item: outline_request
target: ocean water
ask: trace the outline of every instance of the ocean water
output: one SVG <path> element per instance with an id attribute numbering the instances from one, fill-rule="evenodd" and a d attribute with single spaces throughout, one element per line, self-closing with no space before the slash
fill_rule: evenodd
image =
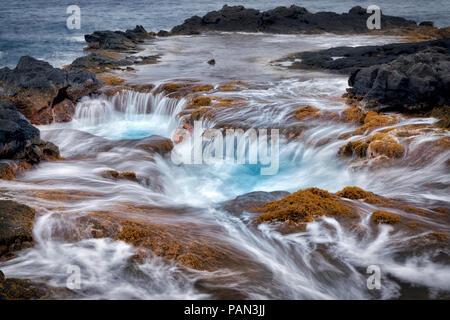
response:
<path id="1" fill-rule="evenodd" d="M 87 299 L 372 299 L 450 299 L 450 261 L 447 243 L 427 244 L 431 232 L 450 234 L 449 215 L 421 215 L 390 208 L 407 221 L 417 221 L 426 227 L 417 230 L 370 223 L 376 205 L 353 201 L 360 211 L 351 226 L 344 220 L 327 217 L 308 224 L 304 232 L 286 233 L 269 224 L 255 224 L 251 213 L 228 213 L 220 204 L 248 192 L 285 190 L 291 192 L 312 186 L 335 192 L 346 186 L 358 186 L 377 194 L 409 201 L 419 208 L 450 208 L 450 175 L 446 166 L 450 152 L 443 150 L 434 155 L 433 143 L 450 133 L 434 130 L 406 138 L 407 153 L 396 164 L 375 170 L 354 166 L 336 155 L 340 147 L 360 136 L 343 139 L 335 138 L 356 129 L 353 125 L 337 121 L 295 120 L 294 125 L 304 129 L 300 139 L 280 139 L 278 174 L 262 176 L 258 166 L 244 165 L 219 159 L 200 165 L 178 164 L 170 157 L 151 156 L 139 147 L 140 139 L 156 133 L 170 139 L 181 124 L 180 114 L 193 96 L 178 98 L 165 96 L 157 88 L 151 93 L 124 91 L 111 97 L 93 95 L 79 100 L 73 121 L 39 127 L 43 139 L 57 144 L 67 161 L 44 162 L 11 181 L 0 180 L 0 193 L 40 210 L 33 229 L 34 246 L 19 252 L 14 259 L 0 262 L 0 268 L 8 278 L 27 279 L 66 289 L 68 277 L 67 266 L 79 266 L 81 273 L 81 285 L 74 298 Z M 377 45 L 399 41 L 398 37 L 317 35 L 278 35 L 234 33 L 158 38 L 138 54 L 165 53 L 158 64 L 137 66 L 135 71 L 121 75 L 129 81 L 159 85 L 187 78 L 215 86 L 234 80 L 247 81 L 248 89 L 213 94 L 245 100 L 246 104 L 222 109 L 213 119 L 203 122 L 204 130 L 225 124 L 257 128 L 284 128 L 293 121 L 290 116 L 301 104 L 339 113 L 347 107 L 340 99 L 347 86 L 347 76 L 301 70 L 286 70 L 271 62 L 292 52 L 340 46 Z M 187 2 L 175 1 L 77 2 L 82 11 L 82 30 L 71 32 L 65 26 L 65 6 L 76 3 L 67 1 L 16 1 L 1 10 L 1 64 L 14 66 L 21 54 L 29 54 L 60 66 L 83 54 L 83 34 L 102 29 L 126 29 L 142 23 L 148 30 L 169 29 L 187 17 L 220 8 L 224 2 L 198 0 Z M 141 249 L 112 238 L 95 238 L 83 217 L 97 217 L 104 224 L 99 212 L 113 219 L 128 219 L 168 229 L 162 241 L 175 241 L 191 253 L 190 244 L 197 243 L 221 253 L 212 262 L 212 270 L 195 270 L 176 263 L 175 259 L 149 249 L 144 259 L 130 259 Z M 416 12 L 419 1 L 390 4 L 386 1 L 376 1 L 388 13 L 420 20 L 446 21 L 443 1 L 431 2 L 424 11 Z M 300 1 L 311 11 L 327 10 L 341 12 L 357 4 L 368 5 L 362 1 L 342 1 L 336 6 L 330 1 Z M 368 291 L 366 270 L 369 265 L 379 265 L 383 274 L 381 291 Z M 104 170 L 134 171 L 139 182 L 109 179 L 103 175 Z M 172 154 L 185 159 L 193 154 L 194 146 L 188 138 L 174 146 Z M 436 119 L 406 117 L 399 114 L 399 126 L 433 124 Z M 264 9 L 275 7 L 272 2 L 245 1 L 246 6 Z M 205 62 L 212 57 L 218 62 L 214 67 Z M 205 141 L 203 151 L 212 144 L 213 140 Z M 292 2 L 282 1 L 276 5 L 288 5 Z"/>
<path id="2" fill-rule="evenodd" d="M 242 105 L 224 108 L 212 119 L 205 120 L 201 128 L 226 127 L 283 128 L 290 124 L 304 129 L 300 138 L 288 140 L 281 135 L 279 143 L 279 170 L 273 175 L 261 175 L 263 163 L 242 165 L 237 162 L 237 155 L 192 165 L 172 160 L 190 158 L 196 148 L 190 139 L 183 139 L 167 157 L 153 156 L 139 147 L 144 137 L 157 133 L 170 139 L 181 125 L 180 112 L 186 108 L 192 96 L 178 99 L 161 94 L 159 88 L 147 93 L 123 91 L 111 97 L 93 95 L 79 100 L 73 122 L 39 126 L 43 139 L 57 144 L 65 161 L 45 162 L 10 181 L 0 179 L 0 193 L 40 211 L 33 229 L 35 245 L 18 253 L 16 258 L 0 262 L 0 268 L 8 278 L 27 279 L 66 289 L 68 277 L 68 265 L 80 267 L 81 284 L 74 298 L 87 299 L 391 299 L 399 298 L 448 299 L 450 295 L 450 262 L 447 243 L 426 244 L 431 232 L 450 234 L 449 215 L 419 215 L 391 208 L 406 221 L 411 219 L 427 226 L 419 230 L 370 223 L 375 206 L 356 200 L 352 203 L 360 209 L 352 225 L 342 219 L 325 217 L 308 224 L 305 231 L 286 233 L 271 224 L 255 224 L 252 212 L 230 213 L 222 208 L 221 203 L 250 192 L 283 190 L 290 192 L 314 186 L 334 193 L 346 186 L 358 186 L 380 195 L 408 200 L 420 208 L 449 208 L 450 175 L 446 166 L 450 151 L 440 150 L 436 155 L 430 146 L 448 132 L 431 130 L 410 138 L 405 157 L 395 164 L 375 170 L 354 167 L 336 154 L 349 140 L 336 138 L 355 129 L 354 125 L 337 121 L 294 120 L 290 116 L 299 105 L 309 105 L 326 111 L 341 112 L 348 106 L 340 99 L 347 86 L 347 76 L 301 70 L 286 70 L 270 62 L 291 52 L 341 46 L 373 45 L 398 41 L 398 37 L 315 35 L 277 35 L 236 33 L 195 35 L 156 39 L 140 53 L 165 52 L 158 64 L 137 66 L 135 71 L 121 74 L 129 81 L 159 85 L 187 78 L 216 86 L 239 78 L 250 85 L 242 90 L 213 93 L 248 101 Z M 128 219 L 147 225 L 148 230 L 168 229 L 161 237 L 161 243 L 180 243 L 180 250 L 195 254 L 194 243 L 220 253 L 211 262 L 211 270 L 197 270 L 178 264 L 176 259 L 157 249 L 145 250 L 115 239 L 108 230 L 103 238 L 94 238 L 88 219 L 97 217 L 103 225 L 103 213 L 115 222 Z M 369 265 L 379 265 L 383 274 L 381 291 L 368 291 L 366 270 Z M 134 171 L 139 182 L 110 179 L 103 174 L 105 170 Z M 398 115 L 401 126 L 435 122 L 433 118 L 414 118 Z M 202 150 L 207 154 L 216 142 L 206 136 Z M 141 250 L 148 254 L 145 259 L 130 259 Z M 206 264 L 211 260 L 200 255 L 197 262 Z M 206 63 L 212 54 L 216 61 L 215 67 Z"/>
<path id="3" fill-rule="evenodd" d="M 61 66 L 69 63 L 83 54 L 82 49 L 85 45 L 83 35 L 98 30 L 125 30 L 133 27 L 137 24 L 143 25 L 147 30 L 158 31 L 162 29 L 170 29 L 174 26 L 180 24 L 187 18 L 194 15 L 202 15 L 212 10 L 219 10 L 224 4 L 233 5 L 244 5 L 249 8 L 256 8 L 262 10 L 270 9 L 282 5 L 287 6 L 294 4 L 305 7 L 312 12 L 322 11 L 345 12 L 355 5 L 366 7 L 371 4 L 377 4 L 385 14 L 400 16 L 417 21 L 432 20 L 438 27 L 447 26 L 450 14 L 450 6 L 448 0 L 430 0 L 425 7 L 422 0 L 395 1 L 383 0 L 371 0 L 367 1 L 345 0 L 336 1 L 326 0 L 279 0 L 275 3 L 271 1 L 249 0 L 244 1 L 234 0 L 221 1 L 217 0 L 137 0 L 121 1 L 117 0 L 105 1 L 79 0 L 17 0 L 9 1 L 1 0 L 0 5 L 0 67 L 8 66 L 13 68 L 22 55 L 29 55 L 49 61 L 53 66 Z M 66 10 L 69 5 L 78 5 L 81 9 L 81 28 L 77 30 L 69 30 L 66 26 L 67 17 Z"/>

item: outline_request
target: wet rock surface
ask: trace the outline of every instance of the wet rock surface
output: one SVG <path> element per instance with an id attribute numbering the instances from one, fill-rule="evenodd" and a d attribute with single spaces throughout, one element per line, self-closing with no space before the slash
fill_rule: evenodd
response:
<path id="1" fill-rule="evenodd" d="M 316 69 L 330 71 L 336 73 L 349 74 L 349 85 L 352 87 L 345 96 L 359 100 L 363 99 L 368 102 L 366 108 L 372 110 L 380 110 L 392 107 L 402 110 L 407 109 L 415 111 L 448 105 L 450 84 L 448 75 L 450 71 L 450 38 L 412 43 L 397 43 L 380 46 L 339 47 L 313 52 L 306 52 L 298 53 L 288 58 L 294 63 L 288 68 Z"/>
<path id="2" fill-rule="evenodd" d="M 104 50 L 98 50 L 85 56 L 76 59 L 66 68 L 69 70 L 82 70 L 89 71 L 94 73 L 98 73 L 113 70 L 127 70 L 133 65 L 152 64 L 157 63 L 159 59 L 159 55 L 149 56 L 125 56 L 120 54 L 114 53 L 109 52 Z"/>
<path id="3" fill-rule="evenodd" d="M 273 192 L 253 192 L 239 196 L 222 204 L 222 208 L 231 213 L 239 215 L 246 211 L 255 211 L 262 210 L 266 202 L 270 201 L 279 200 L 290 194 L 284 191 L 275 191 Z"/>
<path id="4" fill-rule="evenodd" d="M 372 66 L 389 63 L 403 55 L 412 54 L 422 51 L 431 47 L 438 47 L 443 49 L 447 55 L 450 51 L 450 38 L 410 43 L 396 43 L 378 46 L 341 47 L 337 47 L 324 50 L 316 51 L 303 52 L 292 55 L 289 58 L 294 61 L 290 68 L 295 69 L 319 69 L 349 75 L 359 69 Z"/>
<path id="5" fill-rule="evenodd" d="M 40 131 L 30 123 L 17 109 L 13 103 L 9 102 L 0 102 L 0 178 L 10 179 L 13 178 L 15 173 L 18 169 L 25 168 L 38 163 L 42 160 L 55 160 L 60 158 L 59 148 L 51 142 L 47 142 L 40 139 Z"/>
<path id="6" fill-rule="evenodd" d="M 42 299 L 61 298 L 65 299 L 74 297 L 74 293 L 68 289 L 52 287 L 41 283 L 36 283 L 30 280 L 26 279 L 6 278 L 2 271 L 0 269 L 0 300 L 33 300 Z"/>
<path id="7" fill-rule="evenodd" d="M 4 256 L 14 251 L 30 246 L 33 240 L 32 231 L 33 225 L 35 218 L 35 210 L 27 206 L 11 200 L 0 200 L 0 256 Z"/>
<path id="8" fill-rule="evenodd" d="M 331 12 L 325 12 L 311 13 L 305 8 L 294 5 L 287 7 L 279 7 L 263 12 L 253 9 L 248 9 L 242 6 L 229 6 L 225 5 L 221 10 L 209 12 L 204 17 L 194 16 L 188 19 L 181 25 L 177 26 L 172 29 L 172 34 L 195 34 L 208 31 L 233 31 L 256 32 L 279 33 L 321 33 L 325 32 L 342 33 L 366 33 L 369 31 L 366 25 L 366 21 L 371 14 L 367 14 L 365 9 L 358 6 L 354 7 L 347 13 L 339 14 Z M 388 29 L 392 28 L 416 26 L 416 22 L 397 17 L 382 15 L 383 28 Z"/>
<path id="9" fill-rule="evenodd" d="M 16 154 L 24 152 L 27 147 L 31 145 L 39 142 L 40 135 L 39 130 L 30 123 L 17 109 L 13 103 L 9 102 L 0 102 L 0 125 L 1 123 L 0 132 L 0 154 L 2 158 L 13 158 Z"/>
<path id="10" fill-rule="evenodd" d="M 135 50 L 139 44 L 143 42 L 148 39 L 154 38 L 154 34 L 148 33 L 142 26 L 138 25 L 135 28 L 135 29 L 123 31 L 112 31 L 108 30 L 104 31 L 95 31 L 93 34 L 85 35 L 85 39 L 88 44 L 88 49 L 102 49 L 125 50 Z"/>
<path id="11" fill-rule="evenodd" d="M 101 87 L 102 83 L 92 73 L 82 70 L 68 71 L 52 67 L 49 63 L 27 56 L 23 56 L 19 61 L 15 69 L 10 69 L 7 67 L 0 69 L 0 99 L 13 101 L 21 112 L 34 124 L 48 124 L 52 122 L 63 122 L 71 120 L 75 107 L 76 101 L 83 96 L 91 93 Z M 64 103 L 64 107 L 60 106 Z"/>
<path id="12" fill-rule="evenodd" d="M 366 100 L 375 100 L 381 104 L 415 110 L 423 109 L 446 105 L 450 104 L 450 57 L 448 49 L 438 47 L 434 48 L 430 48 L 414 54 L 401 56 L 389 63 L 365 68 L 354 71 L 349 78 L 349 85 L 353 87 L 352 95 L 361 96 Z M 384 107 L 379 105 L 371 109 L 379 109 Z"/>

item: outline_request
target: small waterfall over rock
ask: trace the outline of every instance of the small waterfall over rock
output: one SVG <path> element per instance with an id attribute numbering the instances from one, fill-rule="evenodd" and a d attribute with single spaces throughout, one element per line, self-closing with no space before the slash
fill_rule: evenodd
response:
<path id="1" fill-rule="evenodd" d="M 129 90 L 124 90 L 110 97 L 103 95 L 96 97 L 85 97 L 78 103 L 76 111 L 71 124 L 74 129 L 84 130 L 110 139 L 139 138 L 153 134 L 157 134 L 169 137 L 174 130 L 178 127 L 179 122 L 176 116 L 182 109 L 186 101 L 182 99 L 169 98 L 162 93 L 145 93 Z"/>

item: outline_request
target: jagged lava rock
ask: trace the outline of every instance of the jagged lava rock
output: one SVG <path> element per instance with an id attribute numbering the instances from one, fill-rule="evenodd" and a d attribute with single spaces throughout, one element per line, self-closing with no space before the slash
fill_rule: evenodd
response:
<path id="1" fill-rule="evenodd" d="M 38 129 L 32 125 L 30 123 L 17 109 L 11 102 L 0 102 L 0 158 L 6 159 L 10 159 L 19 153 L 22 153 L 28 147 L 39 142 L 40 138 L 40 133 Z"/>
<path id="2" fill-rule="evenodd" d="M 337 73 L 346 74 L 350 74 L 358 69 L 371 66 L 388 63 L 396 59 L 401 55 L 412 54 L 422 51 L 430 47 L 439 47 L 445 49 L 447 55 L 450 49 L 450 38 L 417 42 L 411 43 L 396 43 L 378 46 L 339 47 L 332 48 L 318 51 L 310 51 L 297 53 L 289 57 L 295 61 L 290 68 L 297 69 L 321 69 Z"/>
<path id="3" fill-rule="evenodd" d="M 39 163 L 42 160 L 55 160 L 60 158 L 59 148 L 51 142 L 46 142 L 40 139 L 40 131 L 32 125 L 17 109 L 10 101 L 5 102 L 0 102 L 0 178 L 12 179 L 18 168 Z"/>
<path id="4" fill-rule="evenodd" d="M 34 124 L 48 124 L 52 122 L 61 122 L 70 121 L 75 109 L 75 104 L 78 99 L 83 96 L 91 93 L 100 88 L 102 84 L 95 75 L 87 71 L 81 70 L 68 71 L 52 67 L 49 63 L 29 56 L 22 56 L 19 61 L 15 69 L 10 69 L 7 67 L 0 69 L 0 99 L 13 101 L 21 112 Z"/>
<path id="5" fill-rule="evenodd" d="M 88 49 L 108 49 L 126 51 L 135 50 L 139 43 L 143 43 L 145 40 L 150 39 L 155 37 L 152 34 L 147 32 L 142 26 L 138 25 L 133 30 L 119 31 L 112 31 L 108 30 L 104 31 L 95 31 L 93 34 L 85 35 L 85 39 L 88 44 Z"/>
<path id="6" fill-rule="evenodd" d="M 417 53 L 409 55 L 403 55 L 389 63 L 360 69 L 353 72 L 349 79 L 349 85 L 353 87 L 352 95 L 361 96 L 368 101 L 375 100 L 384 105 L 375 105 L 373 109 L 380 109 L 386 106 L 398 107 L 415 110 L 423 109 L 446 105 L 450 104 L 450 56 L 447 49 L 439 47 L 433 47 Z"/>
<path id="7" fill-rule="evenodd" d="M 331 12 L 325 12 L 311 13 L 305 8 L 294 5 L 287 7 L 280 6 L 274 9 L 263 12 L 253 9 L 248 9 L 242 6 L 231 6 L 225 5 L 221 10 L 209 12 L 204 17 L 194 16 L 188 19 L 181 25 L 174 27 L 171 31 L 172 34 L 194 34 L 207 31 L 240 31 L 249 32 L 286 33 L 321 33 L 325 32 L 340 33 L 366 33 L 370 31 L 367 27 L 366 22 L 370 14 L 366 13 L 366 10 L 358 6 L 353 8 L 347 13 L 339 14 Z M 382 27 L 385 29 L 416 26 L 416 22 L 397 17 L 382 15 Z"/>

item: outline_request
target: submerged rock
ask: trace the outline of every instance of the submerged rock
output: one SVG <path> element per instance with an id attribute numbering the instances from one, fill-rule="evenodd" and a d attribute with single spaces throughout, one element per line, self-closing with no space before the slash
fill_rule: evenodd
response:
<path id="1" fill-rule="evenodd" d="M 332 194 L 327 191 L 316 188 L 309 188 L 304 190 L 300 190 L 287 196 L 280 200 L 272 201 L 265 203 L 263 210 L 264 213 L 257 218 L 257 222 L 276 221 L 298 223 L 305 223 L 313 221 L 317 218 L 323 216 L 334 216 L 353 217 L 354 215 L 353 211 L 341 200 L 337 196 Z"/>
<path id="2" fill-rule="evenodd" d="M 0 99 L 13 101 L 21 112 L 34 124 L 48 124 L 54 122 L 61 122 L 70 121 L 75 109 L 75 104 L 78 99 L 83 96 L 91 93 L 101 87 L 102 83 L 92 73 L 82 70 L 78 70 L 68 71 L 52 67 L 49 63 L 27 56 L 20 57 L 17 67 L 11 70 L 7 67 L 0 69 Z"/>
<path id="3" fill-rule="evenodd" d="M 121 140 L 114 143 L 114 147 L 121 146 L 132 148 L 136 148 L 144 150 L 152 153 L 156 153 L 161 155 L 165 155 L 172 151 L 174 146 L 172 140 L 158 135 L 153 135 L 148 137 L 140 139 L 135 140 L 131 139 Z"/>
<path id="4" fill-rule="evenodd" d="M 254 9 L 248 9 L 243 6 L 232 6 L 224 5 L 222 9 L 217 11 L 211 11 L 202 17 L 194 16 L 188 19 L 181 25 L 174 27 L 171 32 L 173 34 L 196 34 L 200 32 L 213 31 L 233 31 L 277 33 L 281 34 L 286 33 L 322 33 L 326 32 L 341 33 L 366 33 L 370 31 L 366 26 L 366 22 L 370 14 L 366 14 L 366 10 L 358 6 L 350 9 L 348 13 L 339 14 L 331 12 L 325 12 L 311 13 L 305 8 L 294 5 L 287 7 L 280 6 L 274 9 L 262 12 Z M 397 17 L 382 15 L 382 24 L 383 29 L 387 29 L 416 26 L 416 22 Z"/>
<path id="5" fill-rule="evenodd" d="M 61 299 L 74 298 L 75 294 L 71 291 L 69 289 L 52 287 L 41 283 L 36 283 L 26 279 L 6 278 L 0 269 L 0 300 L 25 300 L 48 299 L 53 299 L 57 298 Z"/>
<path id="6" fill-rule="evenodd" d="M 103 178 L 117 180 L 126 180 L 134 182 L 138 182 L 138 180 L 135 172 L 121 172 L 114 170 L 105 170 L 100 173 L 100 174 Z"/>
<path id="7" fill-rule="evenodd" d="M 439 47 L 433 47 L 414 54 L 402 56 L 394 60 L 389 63 L 360 69 L 353 72 L 349 79 L 349 85 L 353 87 L 353 95 L 363 97 L 366 101 L 375 100 L 383 105 L 375 105 L 372 109 L 380 110 L 386 106 L 398 107 L 413 110 L 425 109 L 450 104 L 450 57 L 448 49 L 444 49 Z"/>
<path id="8" fill-rule="evenodd" d="M 290 193 L 283 191 L 274 191 L 272 192 L 253 192 L 249 193 L 239 196 L 232 200 L 227 201 L 221 205 L 223 209 L 231 213 L 239 215 L 246 211 L 261 211 L 267 201 L 279 200 L 286 196 Z"/>
<path id="9" fill-rule="evenodd" d="M 11 200 L 0 200 L 0 256 L 5 255 L 14 251 L 19 250 L 29 245 L 33 241 L 32 230 L 35 217 L 35 210 L 27 206 Z"/>

